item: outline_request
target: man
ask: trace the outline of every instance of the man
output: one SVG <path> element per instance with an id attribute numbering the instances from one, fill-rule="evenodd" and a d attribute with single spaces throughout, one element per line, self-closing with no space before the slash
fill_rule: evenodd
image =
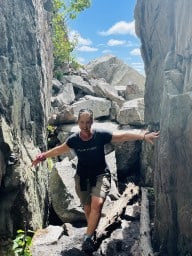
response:
<path id="1" fill-rule="evenodd" d="M 111 181 L 110 180 L 110 173 L 105 158 L 104 149 L 104 145 L 111 142 L 120 142 L 138 140 L 144 140 L 152 144 L 154 139 L 158 138 L 160 132 L 153 132 L 149 133 L 145 131 L 139 134 L 137 133 L 131 133 L 127 131 L 119 131 L 111 133 L 111 132 L 99 129 L 92 129 L 93 119 L 93 112 L 88 109 L 83 109 L 79 111 L 78 120 L 80 131 L 69 136 L 65 143 L 40 154 L 33 160 L 32 164 L 35 166 L 40 162 L 49 157 L 54 157 L 69 152 L 72 148 L 78 157 L 77 172 L 75 176 L 76 192 L 79 197 L 84 210 L 87 222 L 87 228 L 82 247 L 83 251 L 90 252 L 94 251 L 94 244 L 92 237 L 96 229 L 99 222 L 103 205 L 110 188 Z"/>

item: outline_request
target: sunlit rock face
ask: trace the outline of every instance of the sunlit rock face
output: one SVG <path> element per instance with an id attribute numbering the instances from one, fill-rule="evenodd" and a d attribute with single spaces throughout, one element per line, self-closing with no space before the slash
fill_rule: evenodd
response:
<path id="1" fill-rule="evenodd" d="M 159 139 L 155 146 L 155 168 L 154 181 L 156 201 L 155 218 L 155 244 L 157 252 L 161 248 L 162 255 L 186 255 L 192 251 L 192 237 L 191 220 L 192 210 L 192 174 L 191 170 L 192 166 L 192 82 L 192 32 L 191 28 L 192 24 L 192 2 L 176 0 L 175 1 L 161 0 L 152 1 L 138 0 L 135 11 L 136 27 L 136 31 L 141 40 L 142 46 L 142 55 L 144 60 L 146 73 L 145 96 L 145 122 L 160 122 L 161 134 Z"/>
<path id="2" fill-rule="evenodd" d="M 96 59 L 93 61 L 87 64 L 85 67 L 89 76 L 96 78 L 105 78 L 106 82 L 110 84 L 112 86 L 127 86 L 136 84 L 137 85 L 141 95 L 143 91 L 144 87 L 145 77 L 116 57 L 116 56 L 109 54 Z"/>
<path id="3" fill-rule="evenodd" d="M 46 128 L 46 118 L 50 105 L 50 91 L 52 76 L 52 49 L 49 25 L 50 21 L 51 1 L 35 0 L 26 0 L 24 1 L 14 0 L 8 1 L 1 1 L 0 6 L 0 116 L 1 120 L 0 127 L 0 235 L 12 234 L 16 230 L 24 226 L 36 228 L 43 225 L 46 211 L 47 185 L 47 174 L 40 171 L 36 173 L 35 169 L 31 167 L 31 160 L 37 152 L 38 145 L 41 149 L 45 146 Z"/>

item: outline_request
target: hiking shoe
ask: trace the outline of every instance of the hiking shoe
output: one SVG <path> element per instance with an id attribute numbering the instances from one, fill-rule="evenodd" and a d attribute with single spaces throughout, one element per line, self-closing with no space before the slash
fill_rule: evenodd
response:
<path id="1" fill-rule="evenodd" d="M 86 240 L 84 240 L 82 246 L 82 250 L 85 252 L 89 252 L 90 253 L 94 251 L 95 249 L 93 240 L 90 238 L 86 238 Z"/>

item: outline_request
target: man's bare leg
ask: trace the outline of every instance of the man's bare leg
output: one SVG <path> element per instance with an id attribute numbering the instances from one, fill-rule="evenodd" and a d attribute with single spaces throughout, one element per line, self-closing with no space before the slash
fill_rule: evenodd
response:
<path id="1" fill-rule="evenodd" d="M 89 204 L 85 205 L 84 204 L 83 208 L 87 222 L 88 224 L 89 217 L 91 210 L 91 205 Z"/>
<path id="2" fill-rule="evenodd" d="M 84 241 L 82 245 L 82 247 L 83 251 L 88 252 L 93 252 L 95 249 L 94 243 L 92 239 L 93 234 L 97 227 L 101 216 L 101 211 L 103 206 L 104 200 L 103 198 L 92 196 L 91 203 L 91 205 L 85 205 L 84 208 L 85 213 L 87 220 L 87 229 L 86 233 L 84 237 Z"/>
<path id="3" fill-rule="evenodd" d="M 101 215 L 101 211 L 103 206 L 104 200 L 104 199 L 99 197 L 93 196 L 92 195 L 91 206 L 90 211 L 88 215 L 88 224 L 86 234 L 90 236 L 92 236 L 98 225 Z"/>

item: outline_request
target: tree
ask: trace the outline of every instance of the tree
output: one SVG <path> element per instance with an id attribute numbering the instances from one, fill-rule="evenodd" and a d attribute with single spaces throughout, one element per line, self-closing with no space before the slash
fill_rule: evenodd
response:
<path id="1" fill-rule="evenodd" d="M 53 0 L 53 36 L 54 58 L 54 69 L 56 69 L 61 66 L 65 63 L 69 64 L 73 62 L 76 62 L 73 56 L 72 57 L 72 52 L 77 44 L 77 37 L 75 37 L 71 40 L 69 37 L 68 29 L 67 24 L 70 19 L 75 19 L 79 13 L 86 9 L 86 8 L 90 7 L 91 3 L 91 0 Z"/>

